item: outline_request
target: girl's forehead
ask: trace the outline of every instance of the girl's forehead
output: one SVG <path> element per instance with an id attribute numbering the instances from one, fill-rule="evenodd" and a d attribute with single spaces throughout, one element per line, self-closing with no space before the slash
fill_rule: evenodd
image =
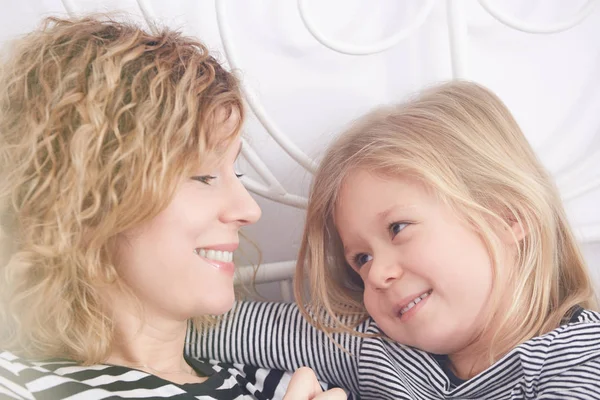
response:
<path id="1" fill-rule="evenodd" d="M 394 175 L 374 172 L 366 170 L 358 170 L 348 176 L 340 187 L 333 205 L 332 214 L 333 221 L 337 226 L 339 221 L 344 225 L 350 219 L 357 222 L 364 223 L 368 220 L 384 220 L 392 215 L 404 215 L 408 212 L 429 210 L 430 213 L 441 205 L 437 194 L 431 187 L 420 180 L 406 175 Z"/>
<path id="2" fill-rule="evenodd" d="M 336 205 L 344 202 L 348 199 L 356 196 L 370 198 L 375 201 L 383 194 L 410 191 L 420 192 L 424 190 L 424 185 L 418 180 L 405 174 L 394 174 L 383 171 L 375 171 L 367 169 L 354 169 L 347 174 L 342 180 L 337 191 L 336 201 Z"/>

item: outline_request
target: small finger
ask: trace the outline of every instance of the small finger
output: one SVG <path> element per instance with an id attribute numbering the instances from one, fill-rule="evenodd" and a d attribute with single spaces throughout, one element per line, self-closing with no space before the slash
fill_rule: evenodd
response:
<path id="1" fill-rule="evenodd" d="M 347 398 L 345 391 L 340 388 L 334 388 L 324 392 L 316 395 L 313 399 L 316 400 L 346 400 Z"/>

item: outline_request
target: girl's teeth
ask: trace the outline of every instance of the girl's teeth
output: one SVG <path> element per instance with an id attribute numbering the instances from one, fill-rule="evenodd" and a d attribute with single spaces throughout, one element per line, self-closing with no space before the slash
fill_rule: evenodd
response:
<path id="1" fill-rule="evenodd" d="M 422 295 L 416 298 L 412 301 L 400 311 L 400 315 L 402 315 L 411 309 L 417 304 L 425 298 L 432 292 L 430 290 Z"/>
<path id="2" fill-rule="evenodd" d="M 199 249 L 195 249 L 194 252 L 201 257 L 217 261 L 226 262 L 233 262 L 233 253 L 228 251 L 211 250 Z"/>

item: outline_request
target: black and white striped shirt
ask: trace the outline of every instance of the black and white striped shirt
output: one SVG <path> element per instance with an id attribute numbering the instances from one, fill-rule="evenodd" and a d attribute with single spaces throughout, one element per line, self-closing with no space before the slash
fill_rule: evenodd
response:
<path id="1" fill-rule="evenodd" d="M 569 322 L 546 334 L 531 339 L 518 346 L 489 368 L 468 381 L 459 380 L 445 365 L 443 357 L 437 356 L 381 338 L 335 334 L 334 337 L 348 352 L 341 351 L 325 334 L 314 329 L 302 316 L 295 304 L 250 302 L 241 302 L 234 309 L 234 314 L 225 320 L 216 328 L 199 337 L 194 335 L 187 350 L 192 357 L 207 357 L 259 366 L 293 371 L 303 365 L 314 369 L 319 379 L 350 390 L 365 399 L 600 399 L 600 314 L 592 311 L 580 309 Z M 370 318 L 357 328 L 359 332 L 381 334 L 381 330 Z"/>
<path id="2" fill-rule="evenodd" d="M 61 360 L 34 362 L 22 359 L 9 352 L 1 352 L 0 357 L 0 399 L 36 399 L 51 400 L 55 399 L 90 400 L 131 398 L 138 399 L 200 399 L 204 400 L 213 399 L 229 400 L 234 399 L 281 399 L 289 382 L 291 374 L 275 370 L 267 370 L 253 367 L 193 359 L 187 359 L 188 363 L 199 373 L 208 378 L 205 382 L 194 384 L 176 384 L 140 370 L 120 366 L 104 365 L 81 366 L 71 361 Z"/>

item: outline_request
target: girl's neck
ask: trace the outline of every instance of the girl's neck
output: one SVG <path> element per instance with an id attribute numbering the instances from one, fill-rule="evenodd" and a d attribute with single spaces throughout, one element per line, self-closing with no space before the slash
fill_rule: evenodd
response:
<path id="1" fill-rule="evenodd" d="M 455 376 L 463 380 L 468 380 L 490 367 L 490 364 L 487 357 L 485 357 L 485 353 L 479 352 L 470 352 L 468 348 L 458 353 L 448 356 L 450 370 L 451 369 Z"/>
<path id="2" fill-rule="evenodd" d="M 456 377 L 465 380 L 471 379 L 491 366 L 489 351 L 493 341 L 494 335 L 498 330 L 497 322 L 499 318 L 491 318 L 491 325 L 481 326 L 473 331 L 480 331 L 464 348 L 452 354 L 448 354 L 449 367 Z M 492 309 L 489 302 L 483 309 L 480 316 L 479 321 L 486 321 L 485 315 L 489 315 L 500 316 L 505 314 L 505 310 L 509 309 L 511 296 L 505 295 L 508 284 L 505 276 L 496 282 L 499 299 L 493 308 Z M 502 260 L 502 265 L 508 265 L 506 261 Z M 512 255 L 510 257 L 517 257 Z"/>
<path id="3" fill-rule="evenodd" d="M 489 355 L 489 350 L 492 342 L 494 327 L 492 326 L 475 339 L 464 348 L 452 354 L 448 354 L 449 366 L 455 376 L 461 379 L 466 380 L 470 379 L 482 372 L 491 366 Z"/>

